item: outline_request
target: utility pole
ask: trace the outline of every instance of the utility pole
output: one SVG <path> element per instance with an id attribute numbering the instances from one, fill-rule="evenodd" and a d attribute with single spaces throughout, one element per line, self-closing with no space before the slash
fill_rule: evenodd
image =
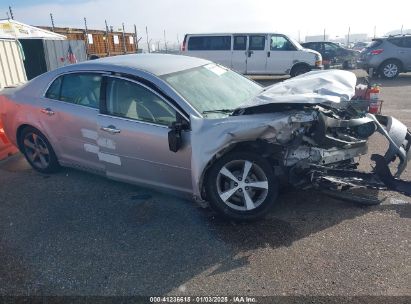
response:
<path id="1" fill-rule="evenodd" d="M 126 43 L 125 39 L 126 39 L 125 35 L 125 31 L 124 22 L 122 24 L 122 32 L 123 42 L 124 54 L 128 53 L 127 52 Z"/>
<path id="2" fill-rule="evenodd" d="M 147 25 L 146 27 L 145 30 L 146 28 L 146 33 L 147 43 L 148 53 L 150 53 L 150 45 L 149 41 L 148 30 Z"/>
<path id="3" fill-rule="evenodd" d="M 349 45 L 350 41 L 350 26 L 349 26 L 347 38 L 347 47 Z"/>
<path id="4" fill-rule="evenodd" d="M 374 37 L 373 37 L 375 40 L 376 36 L 376 26 L 374 26 Z"/>
<path id="5" fill-rule="evenodd" d="M 300 29 L 298 32 L 298 42 L 301 43 L 300 34 Z"/>
<path id="6" fill-rule="evenodd" d="M 10 14 L 12 20 L 14 20 L 14 15 L 12 9 L 12 8 L 13 7 L 9 6 L 9 10 Z"/>
<path id="7" fill-rule="evenodd" d="M 106 48 L 107 56 L 110 56 L 110 51 L 109 36 L 109 30 L 107 22 L 107 20 L 105 20 L 105 26 L 106 42 Z"/>
<path id="8" fill-rule="evenodd" d="M 86 49 L 86 55 L 88 59 L 89 52 L 88 47 L 89 49 L 88 33 L 87 22 L 86 17 L 84 17 L 85 33 L 84 31 L 85 35 Z"/>
<path id="9" fill-rule="evenodd" d="M 401 27 L 401 36 L 403 33 L 403 24 Z"/>
<path id="10" fill-rule="evenodd" d="M 167 54 L 167 47 L 166 32 L 164 28 L 164 38 L 165 50 Z"/>
<path id="11" fill-rule="evenodd" d="M 326 30 L 324 27 L 323 37 L 323 41 L 327 40 L 326 39 Z"/>
<path id="12" fill-rule="evenodd" d="M 53 15 L 51 12 L 50 15 L 51 22 L 52 28 L 53 33 L 55 30 L 54 20 Z"/>
<path id="13" fill-rule="evenodd" d="M 134 37 L 135 41 L 134 39 L 135 47 L 135 51 L 137 54 L 138 48 L 138 44 L 137 29 L 135 23 L 134 26 Z"/>

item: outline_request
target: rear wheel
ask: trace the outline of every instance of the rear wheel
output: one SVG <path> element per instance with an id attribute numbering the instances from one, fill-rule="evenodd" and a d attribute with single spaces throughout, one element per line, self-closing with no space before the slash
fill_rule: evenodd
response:
<path id="1" fill-rule="evenodd" d="M 254 220 L 263 217 L 274 204 L 278 194 L 278 181 L 271 166 L 267 160 L 256 154 L 245 152 L 232 152 L 217 160 L 208 171 L 205 182 L 205 187 L 207 198 L 213 208 L 222 215 L 233 220 Z"/>
<path id="2" fill-rule="evenodd" d="M 397 77 L 399 75 L 400 71 L 400 65 L 398 61 L 394 60 L 388 60 L 382 64 L 379 70 L 379 72 L 380 76 L 386 79 L 393 79 Z"/>
<path id="3" fill-rule="evenodd" d="M 26 127 L 20 134 L 19 143 L 20 148 L 25 157 L 32 167 L 36 170 L 42 173 L 50 173 L 58 171 L 60 168 L 57 158 L 53 149 L 48 141 L 44 135 L 38 130 L 34 128 L 30 127 Z"/>

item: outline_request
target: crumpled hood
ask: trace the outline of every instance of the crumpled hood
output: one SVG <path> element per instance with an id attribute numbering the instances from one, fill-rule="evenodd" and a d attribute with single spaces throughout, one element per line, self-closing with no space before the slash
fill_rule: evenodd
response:
<path id="1" fill-rule="evenodd" d="M 246 108 L 273 103 L 300 104 L 321 104 L 323 103 L 340 108 L 345 106 L 350 99 L 354 96 L 356 83 L 357 79 L 354 73 L 348 71 L 338 70 L 320 70 L 318 71 L 312 71 L 307 73 L 284 81 L 273 85 L 269 87 L 259 95 L 240 107 L 241 108 Z"/>

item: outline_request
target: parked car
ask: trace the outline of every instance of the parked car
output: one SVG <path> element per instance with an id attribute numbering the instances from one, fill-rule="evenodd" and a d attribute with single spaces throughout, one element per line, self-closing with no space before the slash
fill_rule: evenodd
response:
<path id="1" fill-rule="evenodd" d="M 308 42 L 300 44 L 305 48 L 312 49 L 319 52 L 322 55 L 324 67 L 327 68 L 334 68 L 341 67 L 344 69 L 351 69 L 355 68 L 357 58 L 360 52 L 353 50 L 349 49 L 341 46 L 341 45 L 332 42 L 322 41 L 317 42 Z"/>
<path id="2" fill-rule="evenodd" d="M 318 52 L 311 50 L 303 49 L 299 43 L 292 38 L 282 34 L 268 33 L 251 34 L 247 33 L 229 33 L 225 34 L 186 34 L 182 46 L 182 54 L 210 60 L 232 69 L 242 74 L 257 75 L 287 75 L 296 76 L 312 70 L 322 68 L 322 60 L 321 56 Z"/>
<path id="3" fill-rule="evenodd" d="M 380 75 L 382 78 L 391 79 L 395 78 L 402 72 L 407 72 L 411 71 L 411 35 L 403 35 L 401 36 L 391 36 L 382 38 L 374 39 L 370 45 L 369 45 L 362 51 L 358 61 L 358 65 L 365 70 L 372 76 Z"/>
<path id="4" fill-rule="evenodd" d="M 352 49 L 357 51 L 361 51 L 367 47 L 367 46 L 373 42 L 369 41 L 367 42 L 357 42 L 352 45 Z"/>
<path id="5" fill-rule="evenodd" d="M 367 152 L 367 139 L 377 130 L 389 139 L 391 145 L 383 161 L 384 169 L 395 157 L 399 158 L 397 178 L 406 167 L 411 143 L 411 134 L 404 125 L 392 117 L 365 115 L 363 110 L 356 111 L 349 100 L 353 95 L 356 78 L 353 73 L 345 71 L 314 71 L 266 88 L 229 69 L 206 60 L 185 56 L 158 54 L 139 54 L 104 58 L 63 67 L 41 75 L 19 88 L 3 90 L 0 96 L 0 116 L 7 136 L 18 147 L 35 170 L 49 174 L 64 166 L 81 169 L 117 180 L 185 194 L 200 200 L 208 201 L 215 210 L 232 219 L 254 219 L 264 215 L 276 201 L 281 181 L 301 188 L 342 186 L 344 190 L 359 182 L 364 185 L 367 174 L 357 172 L 354 158 Z M 394 188 L 398 180 L 389 175 L 389 187 Z M 371 186 L 385 186 L 376 182 L 379 177 L 372 175 Z"/>

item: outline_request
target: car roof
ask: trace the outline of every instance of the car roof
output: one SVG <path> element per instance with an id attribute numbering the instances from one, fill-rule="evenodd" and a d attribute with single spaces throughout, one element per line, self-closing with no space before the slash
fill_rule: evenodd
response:
<path id="1" fill-rule="evenodd" d="M 336 42 L 328 41 L 308 41 L 310 42 L 305 42 L 300 44 L 315 43 L 329 43 L 338 44 Z"/>
<path id="2" fill-rule="evenodd" d="M 83 65 L 91 65 L 95 68 L 102 64 L 102 66 L 113 65 L 128 68 L 136 69 L 148 72 L 157 76 L 165 75 L 205 65 L 211 63 L 211 61 L 193 57 L 179 55 L 165 54 L 154 54 L 147 53 L 143 54 L 136 54 L 122 55 L 102 58 L 77 64 L 76 66 Z"/>
<path id="3" fill-rule="evenodd" d="M 232 32 L 228 33 L 226 32 L 218 33 L 220 32 L 217 32 L 213 33 L 189 33 L 184 36 L 216 36 L 235 35 L 278 35 L 282 35 L 286 36 L 286 35 L 282 33 L 272 32 Z"/>

